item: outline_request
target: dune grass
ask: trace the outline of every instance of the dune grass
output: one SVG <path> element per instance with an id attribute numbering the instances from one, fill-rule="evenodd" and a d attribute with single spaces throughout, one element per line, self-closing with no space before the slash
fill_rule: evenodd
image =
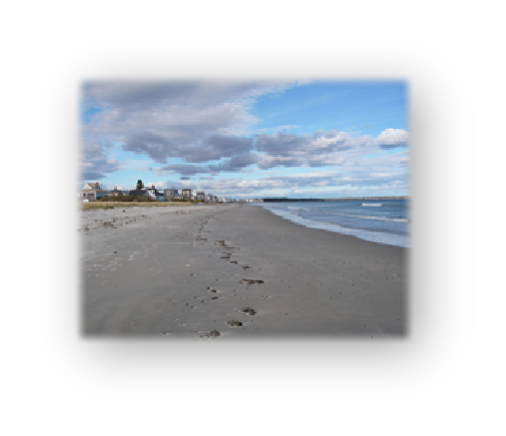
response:
<path id="1" fill-rule="evenodd" d="M 78 203 L 80 210 L 84 210 L 107 209 L 119 208 L 132 207 L 162 207 L 185 206 L 190 206 L 194 203 L 186 202 L 160 202 L 156 201 L 152 202 L 106 202 L 94 201 L 96 202 L 86 202 Z"/>

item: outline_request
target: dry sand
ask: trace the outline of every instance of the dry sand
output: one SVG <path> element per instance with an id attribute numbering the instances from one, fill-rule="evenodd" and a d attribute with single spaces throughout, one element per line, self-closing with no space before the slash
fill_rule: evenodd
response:
<path id="1" fill-rule="evenodd" d="M 263 338 L 314 336 L 345 338 L 404 338 L 407 332 L 407 249 L 377 244 L 322 230 L 305 228 L 276 216 L 258 206 L 237 204 L 169 207 L 165 208 L 135 208 L 81 211 L 81 253 L 82 331 L 85 337 L 124 338 L 138 337 L 160 339 L 182 338 L 224 340 L 252 337 Z"/>

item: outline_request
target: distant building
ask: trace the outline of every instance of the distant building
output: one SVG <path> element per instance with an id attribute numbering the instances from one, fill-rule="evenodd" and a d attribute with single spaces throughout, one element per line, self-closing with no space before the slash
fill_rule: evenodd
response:
<path id="1" fill-rule="evenodd" d="M 122 190 L 118 190 L 117 187 L 113 187 L 115 188 L 109 192 L 108 196 L 121 196 L 123 195 L 123 191 Z"/>
<path id="2" fill-rule="evenodd" d="M 160 201 L 164 201 L 164 196 L 163 192 L 156 189 L 154 184 L 153 186 L 152 184 L 151 188 L 145 188 L 146 191 L 149 197 L 155 200 Z"/>
<path id="3" fill-rule="evenodd" d="M 183 199 L 188 200 L 188 201 L 192 200 L 192 190 L 190 189 L 183 189 L 182 191 L 182 195 Z"/>
<path id="4" fill-rule="evenodd" d="M 91 201 L 99 200 L 101 198 L 105 197 L 110 193 L 106 190 L 102 189 L 98 182 L 94 183 L 96 184 L 90 183 L 86 183 L 83 188 L 78 191 L 78 200 L 86 202 Z"/>
<path id="5" fill-rule="evenodd" d="M 197 200 L 205 200 L 205 193 L 203 192 L 197 192 L 195 198 Z"/>
<path id="6" fill-rule="evenodd" d="M 179 198 L 179 193 L 177 189 L 173 188 L 169 189 L 164 189 L 163 192 L 164 197 L 165 201 L 171 201 Z"/>

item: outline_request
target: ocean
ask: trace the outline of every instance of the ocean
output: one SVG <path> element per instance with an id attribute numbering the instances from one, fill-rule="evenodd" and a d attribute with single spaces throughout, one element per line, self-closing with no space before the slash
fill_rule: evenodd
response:
<path id="1" fill-rule="evenodd" d="M 276 202 L 259 203 L 255 204 L 262 207 L 283 218 L 306 227 L 320 229 L 343 234 L 351 235 L 364 240 L 387 245 L 409 247 L 409 200 L 351 200 L 349 201 Z"/>

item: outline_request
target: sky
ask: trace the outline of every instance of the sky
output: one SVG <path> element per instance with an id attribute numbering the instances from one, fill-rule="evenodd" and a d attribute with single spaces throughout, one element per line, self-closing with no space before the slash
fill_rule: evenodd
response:
<path id="1" fill-rule="evenodd" d="M 409 195 L 408 104 L 408 85 L 402 81 L 355 82 L 349 81 L 317 81 L 302 79 L 289 81 L 177 81 L 155 82 L 125 81 L 90 81 L 82 84 L 80 107 L 80 188 L 86 182 L 99 182 L 104 189 L 134 189 L 139 178 L 148 186 L 154 185 L 158 188 L 189 188 L 219 196 L 240 199 L 274 197 L 301 198 L 332 198 Z"/>

